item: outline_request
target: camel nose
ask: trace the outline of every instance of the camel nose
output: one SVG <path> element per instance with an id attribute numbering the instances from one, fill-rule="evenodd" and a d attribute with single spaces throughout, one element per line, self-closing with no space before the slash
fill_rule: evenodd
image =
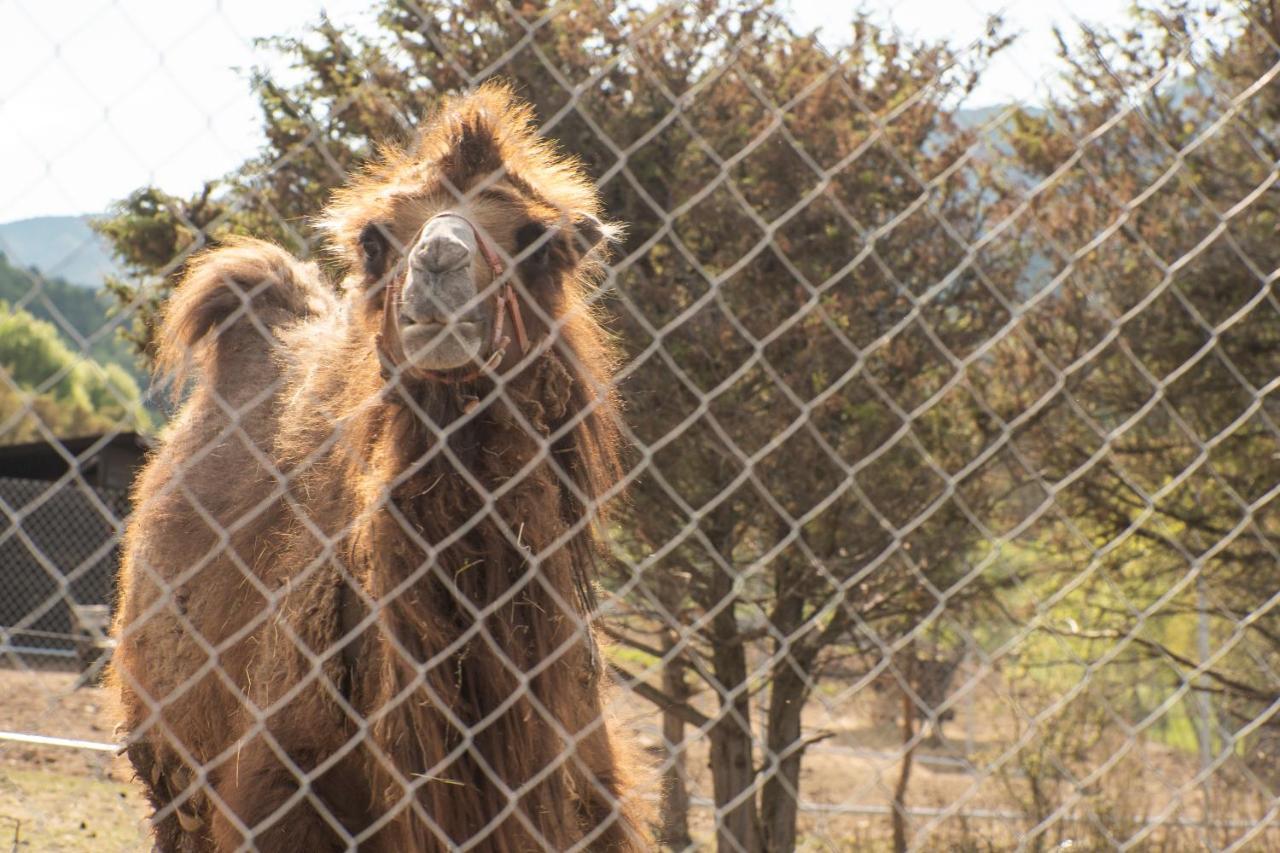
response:
<path id="1" fill-rule="evenodd" d="M 470 264 L 473 250 L 453 233 L 443 232 L 427 235 L 420 247 L 413 265 L 427 274 L 440 275 L 465 267 Z"/>

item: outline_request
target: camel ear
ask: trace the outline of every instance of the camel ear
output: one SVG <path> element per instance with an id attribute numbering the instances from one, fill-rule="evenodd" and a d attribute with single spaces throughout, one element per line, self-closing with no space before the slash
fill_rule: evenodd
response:
<path id="1" fill-rule="evenodd" d="M 574 217 L 574 237 L 572 241 L 577 249 L 585 256 L 602 243 L 606 245 L 620 242 L 623 235 L 623 226 L 615 223 L 606 223 L 591 214 L 584 213 Z"/>

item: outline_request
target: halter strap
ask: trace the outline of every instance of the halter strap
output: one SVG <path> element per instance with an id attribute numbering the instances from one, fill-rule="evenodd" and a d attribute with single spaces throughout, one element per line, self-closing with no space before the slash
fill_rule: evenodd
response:
<path id="1" fill-rule="evenodd" d="M 398 368 L 403 374 L 443 384 L 456 384 L 473 380 L 500 363 L 510 342 L 503 334 L 505 315 L 510 312 L 516 340 L 522 355 L 528 353 L 529 345 L 517 295 L 510 279 L 502 284 L 494 297 L 494 314 L 486 361 L 464 373 L 454 370 L 440 371 L 423 369 L 408 365 L 400 325 L 400 299 L 401 277 L 396 276 L 386 284 L 381 328 L 376 343 L 385 378 Z M 476 226 L 465 215 L 452 211 L 445 211 L 432 217 L 420 228 L 419 236 L 432 221 L 445 217 L 459 218 L 471 228 L 478 250 L 492 272 L 494 281 L 498 281 L 506 271 L 506 266 Z"/>

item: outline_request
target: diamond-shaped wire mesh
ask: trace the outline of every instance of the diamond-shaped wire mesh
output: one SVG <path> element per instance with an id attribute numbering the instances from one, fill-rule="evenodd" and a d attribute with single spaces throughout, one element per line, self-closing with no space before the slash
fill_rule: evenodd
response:
<path id="1" fill-rule="evenodd" d="M 1061 74 L 1045 104 L 972 109 L 969 98 L 1008 39 L 1000 20 L 967 47 L 918 41 L 859 17 L 840 48 L 798 30 L 777 3 L 464 3 L 388 0 L 357 26 L 321 22 L 263 45 L 276 59 L 249 75 L 266 134 L 259 155 L 188 197 L 145 186 L 92 223 L 120 264 L 101 299 L 9 257 L 0 264 L 0 781 L 0 824 L 33 849 L 286 850 L 582 850 L 1271 849 L 1279 845 L 1280 413 L 1280 18 L 1271 0 L 1143 6 L 1128 27 L 1063 33 Z M 183 61 L 121 4 L 109 6 L 167 66 Z"/>

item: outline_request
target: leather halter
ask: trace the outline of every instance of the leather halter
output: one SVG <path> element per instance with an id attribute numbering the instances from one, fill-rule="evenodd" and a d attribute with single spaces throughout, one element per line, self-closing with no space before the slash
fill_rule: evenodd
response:
<path id="1" fill-rule="evenodd" d="M 529 345 L 517 295 L 510 279 L 501 284 L 495 297 L 488 352 L 484 362 L 462 373 L 457 369 L 440 371 L 418 368 L 407 362 L 400 325 L 400 303 L 401 276 L 395 276 L 386 284 L 381 329 L 375 341 L 386 379 L 397 369 L 403 375 L 445 384 L 455 384 L 473 380 L 500 364 L 511 339 L 503 335 L 505 315 L 509 310 L 517 343 L 523 356 L 528 352 Z M 454 217 L 462 220 L 472 231 L 477 247 L 493 274 L 493 282 L 499 281 L 506 271 L 505 265 L 475 225 L 461 213 L 446 211 L 429 218 L 419 232 L 419 236 L 432 221 L 445 217 Z"/>

